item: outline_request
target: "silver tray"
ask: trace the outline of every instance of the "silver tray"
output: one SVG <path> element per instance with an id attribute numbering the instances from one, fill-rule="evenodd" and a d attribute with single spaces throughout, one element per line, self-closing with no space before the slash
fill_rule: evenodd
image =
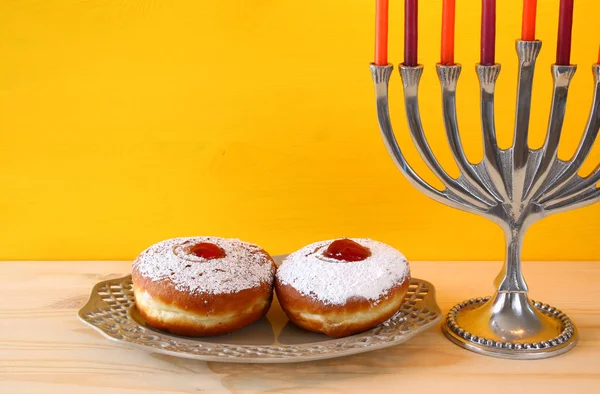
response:
<path id="1" fill-rule="evenodd" d="M 147 326 L 135 307 L 131 276 L 124 277 L 100 282 L 93 287 L 89 301 L 78 313 L 80 319 L 109 339 L 122 344 L 173 356 L 207 361 L 249 363 L 290 363 L 340 357 L 390 347 L 404 342 L 439 322 L 442 316 L 435 298 L 435 290 L 432 284 L 423 280 L 413 278 L 405 297 L 405 301 L 397 314 L 377 327 L 362 333 L 339 339 L 332 339 L 324 335 L 302 330 L 290 322 L 275 297 L 272 306 L 264 319 L 231 334 L 213 337 L 193 338 L 174 335 Z"/>

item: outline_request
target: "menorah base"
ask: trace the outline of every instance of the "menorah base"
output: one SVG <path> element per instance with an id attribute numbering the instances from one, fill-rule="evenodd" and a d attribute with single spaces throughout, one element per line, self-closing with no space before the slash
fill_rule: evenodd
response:
<path id="1" fill-rule="evenodd" d="M 477 298 L 462 302 L 451 309 L 442 325 L 443 332 L 455 344 L 474 352 L 490 356 L 514 359 L 538 359 L 552 357 L 567 352 L 575 346 L 578 338 L 577 330 L 569 317 L 558 309 L 529 299 L 526 293 L 498 293 L 493 297 Z"/>

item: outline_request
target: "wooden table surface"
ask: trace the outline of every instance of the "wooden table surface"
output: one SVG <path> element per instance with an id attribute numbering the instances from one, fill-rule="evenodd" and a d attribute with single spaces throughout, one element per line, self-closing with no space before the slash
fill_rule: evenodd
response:
<path id="1" fill-rule="evenodd" d="M 459 348 L 445 339 L 438 326 L 399 346 L 354 356 L 309 363 L 252 365 L 203 362 L 156 354 L 119 345 L 109 341 L 79 321 L 75 313 L 86 301 L 93 285 L 102 280 L 130 273 L 130 262 L 0 262 L 0 394 L 52 393 L 287 393 L 384 393 L 388 392 L 421 393 L 437 392 L 460 393 L 480 392 L 491 393 L 600 393 L 600 262 L 534 262 L 523 264 L 532 297 L 559 307 L 571 316 L 579 329 L 581 340 L 574 350 L 558 357 L 535 361 L 514 361 L 481 356 Z M 415 262 L 411 264 L 413 276 L 429 280 L 436 286 L 439 303 L 445 313 L 454 303 L 471 297 L 487 295 L 493 291 L 492 283 L 501 263 L 487 262 Z"/>

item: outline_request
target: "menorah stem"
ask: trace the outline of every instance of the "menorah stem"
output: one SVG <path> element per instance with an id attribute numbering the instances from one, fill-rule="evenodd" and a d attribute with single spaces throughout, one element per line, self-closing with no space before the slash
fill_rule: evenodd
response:
<path id="1" fill-rule="evenodd" d="M 526 217 L 524 222 L 503 227 L 506 239 L 506 259 L 502 270 L 496 280 L 497 292 L 491 297 L 473 299 L 460 304 L 451 309 L 443 327 L 443 331 L 449 339 L 460 345 L 484 354 L 514 358 L 541 358 L 549 356 L 545 353 L 536 350 L 555 347 L 555 355 L 571 349 L 575 342 L 576 332 L 567 316 L 561 313 L 556 313 L 554 308 L 530 300 L 527 293 L 528 289 L 522 274 L 521 265 L 521 250 L 525 232 L 533 220 Z M 513 351 L 524 351 L 520 356 Z"/>
<path id="2" fill-rule="evenodd" d="M 529 290 L 525 281 L 522 273 L 521 258 L 522 245 L 524 237 L 525 231 L 524 227 L 519 227 L 511 228 L 503 225 L 505 234 L 506 250 L 505 262 L 501 271 L 494 282 L 499 292 L 512 292 L 525 293 Z"/>

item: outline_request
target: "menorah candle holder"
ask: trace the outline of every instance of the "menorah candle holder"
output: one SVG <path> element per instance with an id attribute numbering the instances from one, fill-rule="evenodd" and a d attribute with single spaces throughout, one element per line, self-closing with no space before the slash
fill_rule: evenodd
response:
<path id="1" fill-rule="evenodd" d="M 600 65 L 594 65 L 594 98 L 586 128 L 576 152 L 569 161 L 560 160 L 557 154 L 564 118 L 569 85 L 577 66 L 552 65 L 553 85 L 551 110 L 546 138 L 542 148 L 533 150 L 528 147 L 528 136 L 533 79 L 536 60 L 542 45 L 541 41 L 518 41 L 516 45 L 519 61 L 519 71 L 514 140 L 510 149 L 500 149 L 497 144 L 494 116 L 495 85 L 500 71 L 500 65 L 476 65 L 480 86 L 481 119 L 485 157 L 479 164 L 472 164 L 465 155 L 459 134 L 456 105 L 456 89 L 461 70 L 461 65 L 437 65 L 437 73 L 441 84 L 443 117 L 448 142 L 461 174 L 457 179 L 447 174 L 435 157 L 425 137 L 419 111 L 418 88 L 424 66 L 399 66 L 403 84 L 404 102 L 410 134 L 419 153 L 429 168 L 446 187 L 442 190 L 436 189 L 417 174 L 406 160 L 392 130 L 388 101 L 388 84 L 394 66 L 370 65 L 375 86 L 378 122 L 387 150 L 401 171 L 412 185 L 429 197 L 448 206 L 485 217 L 497 224 L 504 230 L 506 241 L 506 260 L 495 282 L 498 291 L 492 296 L 468 300 L 453 307 L 444 321 L 442 329 L 447 337 L 456 344 L 477 353 L 505 358 L 526 359 L 546 358 L 566 352 L 575 346 L 578 336 L 577 329 L 567 315 L 552 306 L 529 299 L 527 286 L 521 269 L 521 248 L 525 232 L 533 223 L 549 215 L 590 205 L 600 200 L 600 190 L 596 185 L 600 180 L 600 165 L 588 177 L 580 177 L 577 173 L 590 151 L 600 129 Z"/>

